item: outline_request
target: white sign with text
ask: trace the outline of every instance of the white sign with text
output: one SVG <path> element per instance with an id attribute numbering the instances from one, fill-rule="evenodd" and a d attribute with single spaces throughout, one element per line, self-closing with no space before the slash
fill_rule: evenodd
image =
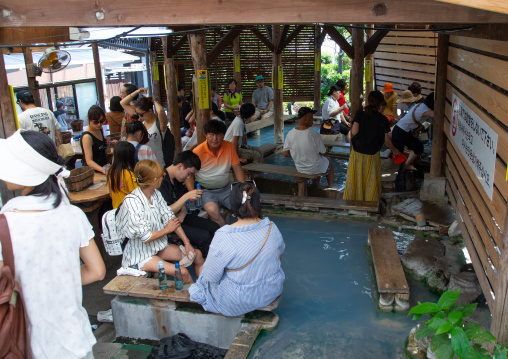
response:
<path id="1" fill-rule="evenodd" d="M 492 201 L 497 144 L 498 137 L 496 132 L 489 126 L 457 96 L 453 93 L 452 100 L 452 119 L 450 129 L 450 133 L 451 137 L 466 160 L 473 170 L 482 186 L 489 197 Z"/>

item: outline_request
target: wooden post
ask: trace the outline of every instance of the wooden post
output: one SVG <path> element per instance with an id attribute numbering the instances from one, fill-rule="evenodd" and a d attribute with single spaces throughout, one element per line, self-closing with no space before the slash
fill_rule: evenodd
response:
<path id="1" fill-rule="evenodd" d="M 365 103 L 367 104 L 368 97 L 369 93 L 373 90 L 374 78 L 374 54 L 369 54 L 364 58 L 369 61 L 370 61 L 370 80 L 366 81 L 365 90 Z M 368 29 L 366 30 L 367 36 L 367 38 L 371 38 L 374 33 L 374 29 Z M 375 25 L 373 24 L 369 24 L 368 27 L 371 28 Z"/>
<path id="2" fill-rule="evenodd" d="M 105 110 L 105 105 L 104 92 L 102 74 L 100 60 L 98 45 L 95 41 L 92 45 L 94 64 L 96 80 L 97 95 L 98 97 L 99 106 L 104 110 Z"/>
<path id="3" fill-rule="evenodd" d="M 38 89 L 38 84 L 32 70 L 32 66 L 33 60 L 32 55 L 32 51 L 30 47 L 24 47 L 22 51 L 23 51 L 28 82 L 29 89 L 33 96 L 35 103 L 34 101 L 35 106 L 39 107 L 41 106 L 40 97 Z"/>
<path id="4" fill-rule="evenodd" d="M 10 136 L 17 130 L 15 120 L 13 104 L 11 98 L 11 94 L 8 83 L 3 55 L 0 51 L 0 122 L 0 138 L 6 138 Z"/>
<path id="5" fill-rule="evenodd" d="M 233 40 L 233 60 L 234 78 L 237 82 L 237 90 L 240 91 L 242 86 L 241 81 L 241 71 L 237 72 L 236 70 L 235 63 L 235 55 L 240 55 L 240 35 Z M 241 57 L 240 59 L 240 65 L 241 63 Z"/>
<path id="6" fill-rule="evenodd" d="M 435 101 L 433 126 L 432 139 L 430 174 L 433 177 L 438 177 L 442 175 L 443 165 L 443 160 L 445 152 L 445 139 L 446 137 L 444 133 L 444 118 L 446 95 L 447 70 L 449 35 L 445 34 L 438 34 L 437 66 Z"/>
<path id="7" fill-rule="evenodd" d="M 281 60 L 281 54 L 276 52 L 278 46 L 274 46 L 273 59 L 273 82 L 274 100 L 273 104 L 274 108 L 274 142 L 277 144 L 282 144 L 284 141 L 284 132 L 283 109 L 283 90 L 279 88 L 278 67 L 282 65 Z M 272 39 L 279 39 L 280 35 L 281 29 L 280 25 L 273 25 L 272 34 Z"/>
<path id="8" fill-rule="evenodd" d="M 160 89 L 160 75 L 158 69 L 157 54 L 155 44 L 155 38 L 151 38 L 150 51 L 149 68 L 151 68 L 152 95 L 154 100 L 160 103 L 161 102 Z M 169 108 L 169 103 L 168 106 Z"/>
<path id="9" fill-rule="evenodd" d="M 362 104 L 363 86 L 364 64 L 364 32 L 362 28 L 354 27 L 352 31 L 354 57 L 352 60 L 352 65 L 350 87 L 350 98 L 351 104 L 350 115 L 353 119 L 355 115 L 361 108 Z"/>
<path id="10" fill-rule="evenodd" d="M 314 78 L 314 110 L 321 112 L 321 47 L 322 43 L 319 40 L 321 32 L 321 28 L 319 25 L 315 25 L 314 50 L 315 55 L 315 59 L 314 67 L 315 65 Z M 319 57 L 319 68 L 316 62 L 318 60 Z"/>
<path id="11" fill-rule="evenodd" d="M 169 43 L 170 39 L 169 37 L 163 37 L 162 41 L 164 56 L 164 69 L 166 85 L 168 108 L 168 114 L 171 132 L 173 134 L 175 142 L 175 156 L 182 151 L 182 145 L 180 127 L 180 116 L 178 106 L 177 86 L 176 79 L 176 72 L 172 49 Z"/>
<path id="12" fill-rule="evenodd" d="M 197 83 L 197 74 L 198 70 L 207 70 L 207 65 L 206 56 L 207 56 L 205 31 L 203 31 L 188 35 L 192 59 L 196 76 L 195 89 L 195 97 L 197 100 L 197 95 L 198 89 L 196 85 Z M 199 109 L 199 101 L 196 101 L 194 110 L 196 121 L 196 127 L 198 144 L 204 142 L 205 138 L 203 128 L 204 124 L 210 120 L 210 109 Z"/>

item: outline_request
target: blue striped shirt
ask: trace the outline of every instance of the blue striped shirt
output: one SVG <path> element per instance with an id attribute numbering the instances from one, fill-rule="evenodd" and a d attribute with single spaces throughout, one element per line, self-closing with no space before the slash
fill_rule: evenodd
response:
<path id="1" fill-rule="evenodd" d="M 284 253 L 285 245 L 281 233 L 273 222 L 271 232 L 264 246 L 252 263 L 239 271 L 225 272 L 225 269 L 233 269 L 240 268 L 252 259 L 258 251 L 268 232 L 270 220 L 266 218 L 258 223 L 244 226 L 225 226 L 216 231 L 214 238 L 210 246 L 209 253 L 197 282 L 189 288 L 191 300 L 202 305 L 205 310 L 229 316 L 237 316 L 268 305 L 281 294 L 285 277 L 279 257 Z"/>

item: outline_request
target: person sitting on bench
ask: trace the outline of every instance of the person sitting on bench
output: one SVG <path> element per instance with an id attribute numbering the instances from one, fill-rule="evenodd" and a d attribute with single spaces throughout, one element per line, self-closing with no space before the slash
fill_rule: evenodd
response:
<path id="1" fill-rule="evenodd" d="M 195 190 L 187 192 L 184 183 L 188 177 L 200 170 L 201 166 L 201 162 L 198 156 L 191 151 L 183 151 L 177 155 L 172 165 L 165 169 L 165 176 L 159 189 L 160 192 L 167 204 L 175 213 L 192 245 L 202 252 L 203 258 L 207 256 L 210 244 L 215 233 L 220 227 L 217 223 L 190 213 L 186 213 L 186 209 L 185 205 L 186 201 L 193 201 L 201 196 L 203 190 Z"/>
<path id="2" fill-rule="evenodd" d="M 122 266 L 153 272 L 158 272 L 159 261 L 163 262 L 166 273 L 173 277 L 175 273 L 175 266 L 167 261 L 180 262 L 182 275 L 185 282 L 193 282 L 192 277 L 186 267 L 193 263 L 196 275 L 199 275 L 204 260 L 200 251 L 193 248 L 183 229 L 179 220 L 174 214 L 171 208 L 165 203 L 164 199 L 158 190 L 161 184 L 164 174 L 163 168 L 156 161 L 142 160 L 135 165 L 134 174 L 139 186 L 125 197 L 116 216 L 116 225 L 119 230 L 121 238 L 125 238 L 126 243 L 123 251 Z M 167 235 L 174 231 L 182 240 L 185 246 L 178 246 L 168 243 Z"/>
<path id="3" fill-rule="evenodd" d="M 253 181 L 246 181 L 231 185 L 230 206 L 232 211 L 238 219 L 236 223 L 222 227 L 216 233 L 210 247 L 209 255 L 195 284 L 191 285 L 189 289 L 190 299 L 194 302 L 201 304 L 206 311 L 222 314 L 228 316 L 238 316 L 263 307 L 273 302 L 282 292 L 285 275 L 281 267 L 281 259 L 285 246 L 282 236 L 276 225 L 267 218 L 263 218 L 261 211 L 261 196 Z"/>
<path id="4" fill-rule="evenodd" d="M 334 178 L 334 168 L 330 159 L 325 157 L 326 149 L 320 134 L 312 129 L 313 123 L 313 114 L 317 112 L 307 107 L 303 107 L 298 110 L 299 125 L 288 133 L 284 144 L 283 153 L 284 157 L 292 157 L 298 172 L 306 174 L 314 174 L 325 173 L 329 187 L 333 186 Z M 313 180 L 314 184 L 320 184 Z"/>
<path id="5" fill-rule="evenodd" d="M 206 141 L 196 147 L 193 152 L 198 155 L 201 161 L 201 169 L 195 175 L 191 174 L 185 182 L 188 190 L 190 191 L 194 189 L 195 180 L 203 186 L 203 194 L 202 198 L 203 208 L 209 215 L 210 219 L 223 226 L 226 224 L 219 211 L 219 203 L 229 209 L 230 182 L 229 180 L 231 167 L 238 181 L 242 181 L 246 178 L 240 164 L 239 158 L 231 142 L 223 141 L 226 131 L 226 126 L 223 122 L 216 120 L 210 120 L 204 126 L 204 130 Z"/>

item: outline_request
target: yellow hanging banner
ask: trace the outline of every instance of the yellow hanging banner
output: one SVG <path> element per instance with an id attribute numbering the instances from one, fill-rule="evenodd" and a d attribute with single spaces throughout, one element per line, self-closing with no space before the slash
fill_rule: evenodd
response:
<path id="1" fill-rule="evenodd" d="M 365 63 L 365 80 L 366 82 L 370 82 L 371 80 L 371 60 L 366 60 Z"/>
<path id="2" fill-rule="evenodd" d="M 11 98 L 13 109 L 16 124 L 16 128 L 19 129 L 19 124 L 16 107 L 16 102 L 14 94 L 13 86 L 9 86 L 11 85 L 7 86 L 9 87 Z"/>
<path id="3" fill-rule="evenodd" d="M 240 54 L 234 54 L 234 71 L 237 72 L 241 72 L 240 61 Z"/>
<path id="4" fill-rule="evenodd" d="M 208 77 L 207 70 L 198 70 L 198 87 L 199 105 L 199 109 L 209 109 L 210 107 L 209 82 Z"/>
<path id="5" fill-rule="evenodd" d="M 278 66 L 278 88 L 279 90 L 283 89 L 283 66 Z"/>
<path id="6" fill-rule="evenodd" d="M 321 63 L 320 56 L 321 55 L 317 54 L 315 56 L 315 70 L 316 72 L 320 71 L 320 67 Z"/>
<path id="7" fill-rule="evenodd" d="M 159 63 L 155 62 L 153 64 L 153 75 L 154 81 L 159 81 L 159 69 L 158 64 Z"/>

